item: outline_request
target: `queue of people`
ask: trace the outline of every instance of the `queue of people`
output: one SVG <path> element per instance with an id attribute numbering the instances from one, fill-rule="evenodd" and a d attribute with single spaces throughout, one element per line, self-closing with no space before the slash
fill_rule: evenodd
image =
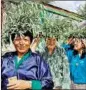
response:
<path id="1" fill-rule="evenodd" d="M 41 42 L 41 40 L 40 42 L 41 37 L 37 37 L 33 39 L 33 35 L 31 32 L 27 31 L 28 32 L 20 33 L 20 32 L 12 34 L 12 40 L 14 45 L 16 49 L 16 52 L 9 52 L 2 56 L 2 67 L 1 71 L 2 81 L 2 90 L 13 89 L 11 90 L 20 89 L 29 89 L 36 90 L 34 89 L 45 90 L 49 90 L 56 89 L 54 90 L 63 89 L 86 89 L 86 38 L 70 36 L 68 39 L 68 41 L 60 46 L 58 46 L 58 40 L 54 37 L 47 37 L 44 40 L 46 43 L 43 51 L 36 49 Z"/>

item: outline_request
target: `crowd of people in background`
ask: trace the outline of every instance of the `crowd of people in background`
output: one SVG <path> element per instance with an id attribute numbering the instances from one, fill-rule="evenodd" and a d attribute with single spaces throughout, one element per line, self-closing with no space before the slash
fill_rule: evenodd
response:
<path id="1" fill-rule="evenodd" d="M 33 37 L 32 33 L 28 32 L 20 34 L 20 33 L 11 35 L 14 38 L 12 38 L 14 45 L 16 49 L 16 52 L 9 53 L 5 54 L 2 58 L 2 86 L 3 90 L 10 89 L 49 89 L 47 90 L 56 89 L 86 89 L 86 37 L 76 36 L 70 35 L 68 38 L 67 42 L 63 43 L 59 46 L 58 43 L 58 39 L 57 41 L 56 37 L 49 37 L 43 38 L 42 35 L 43 34 L 39 35 L 33 39 Z M 38 47 L 43 45 L 43 51 L 40 51 Z M 9 81 L 9 79 L 13 79 L 15 82 Z M 44 44 L 42 41 L 43 40 L 46 42 L 44 48 Z M 16 80 L 12 78 L 16 76 L 17 79 Z M 22 87 L 21 83 L 25 85 Z M 43 43 L 41 44 L 40 44 L 41 42 Z"/>

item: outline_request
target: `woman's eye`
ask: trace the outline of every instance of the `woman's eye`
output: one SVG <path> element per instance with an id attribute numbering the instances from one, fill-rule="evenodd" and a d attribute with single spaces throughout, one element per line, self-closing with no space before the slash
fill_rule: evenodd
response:
<path id="1" fill-rule="evenodd" d="M 23 39 L 26 41 L 28 41 L 28 39 Z"/>

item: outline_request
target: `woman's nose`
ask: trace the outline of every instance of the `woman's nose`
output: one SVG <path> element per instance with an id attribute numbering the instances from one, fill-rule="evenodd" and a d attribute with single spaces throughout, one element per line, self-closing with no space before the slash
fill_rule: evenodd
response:
<path id="1" fill-rule="evenodd" d="M 22 44 L 24 44 L 24 40 L 22 38 L 19 43 Z"/>

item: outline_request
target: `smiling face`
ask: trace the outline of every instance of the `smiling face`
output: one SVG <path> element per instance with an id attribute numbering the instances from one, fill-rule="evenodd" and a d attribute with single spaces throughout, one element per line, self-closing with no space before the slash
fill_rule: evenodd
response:
<path id="1" fill-rule="evenodd" d="M 75 41 L 74 45 L 74 49 L 78 51 L 82 50 L 84 48 L 84 44 L 83 43 L 80 39 L 76 38 Z"/>
<path id="2" fill-rule="evenodd" d="M 29 37 L 27 36 L 20 36 L 22 37 L 18 36 L 14 39 L 14 41 L 13 42 L 17 52 L 23 54 L 27 52 L 30 48 L 31 42 Z"/>
<path id="3" fill-rule="evenodd" d="M 47 38 L 46 40 L 46 44 L 48 49 L 54 49 L 56 46 L 56 39 L 54 38 Z"/>

